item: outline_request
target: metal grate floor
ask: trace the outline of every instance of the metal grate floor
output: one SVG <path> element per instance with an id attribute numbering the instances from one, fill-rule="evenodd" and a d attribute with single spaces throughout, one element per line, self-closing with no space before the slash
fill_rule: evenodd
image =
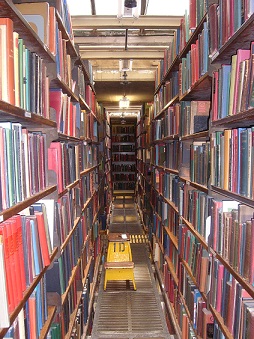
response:
<path id="1" fill-rule="evenodd" d="M 113 206 L 111 223 L 109 229 L 110 232 L 127 232 L 131 234 L 131 239 L 141 239 L 135 242 L 131 241 L 131 245 L 133 260 L 135 264 L 134 273 L 137 288 L 134 292 L 132 282 L 118 281 L 108 282 L 106 291 L 103 290 L 104 274 L 104 269 L 102 272 L 97 302 L 95 308 L 95 314 L 91 338 L 94 339 L 132 339 L 136 338 L 141 339 L 160 339 L 173 338 L 168 331 L 166 323 L 161 305 L 160 296 L 157 289 L 149 257 L 146 239 L 143 234 L 138 215 L 133 200 L 126 201 L 129 209 L 125 209 L 125 199 L 118 199 L 115 202 L 117 206 L 122 205 L 121 209 L 121 213 L 125 221 L 124 223 L 114 222 L 114 217 L 118 215 L 119 209 Z M 129 223 L 127 217 L 135 218 L 137 221 Z M 133 209 L 129 208 L 129 204 L 133 204 Z"/>

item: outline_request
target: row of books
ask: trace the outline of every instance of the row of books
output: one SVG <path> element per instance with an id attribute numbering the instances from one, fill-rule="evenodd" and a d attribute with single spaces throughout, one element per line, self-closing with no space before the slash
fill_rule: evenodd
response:
<path id="1" fill-rule="evenodd" d="M 52 114 L 54 117 L 55 122 L 56 120 L 58 132 L 71 136 L 76 137 L 80 137 L 81 128 L 80 123 L 81 125 L 81 112 L 79 103 L 71 101 L 71 97 L 63 93 L 62 89 L 58 88 L 51 88 L 49 95 L 49 105 L 52 110 Z"/>
<path id="2" fill-rule="evenodd" d="M 203 31 L 199 35 L 196 43 L 191 45 L 191 50 L 187 53 L 186 57 L 182 58 L 182 61 L 179 66 L 179 96 L 183 95 L 204 75 L 208 72 L 208 66 L 209 62 L 208 50 L 209 46 L 208 37 L 208 27 L 205 21 Z"/>
<path id="3" fill-rule="evenodd" d="M 165 159 L 166 155 L 165 150 L 166 148 L 164 143 L 162 142 L 160 143 L 155 145 L 151 147 L 150 154 L 151 158 L 151 162 L 153 165 L 160 166 L 164 167 L 165 165 Z"/>
<path id="4" fill-rule="evenodd" d="M 234 338 L 251 338 L 253 327 L 253 318 L 254 301 L 244 289 L 239 282 L 234 279 L 229 272 L 217 259 L 213 258 L 211 274 L 213 278 L 211 285 L 211 290 L 209 296 L 209 302 L 213 307 L 222 317 L 229 331 Z"/>
<path id="5" fill-rule="evenodd" d="M 115 152 L 134 152 L 135 150 L 135 146 L 134 144 L 130 145 L 126 144 L 113 144 L 112 147 L 112 151 Z"/>
<path id="6" fill-rule="evenodd" d="M 196 283 L 199 291 L 206 294 L 209 292 L 209 276 L 210 260 L 208 251 L 203 247 L 191 231 L 187 227 L 186 225 L 181 224 L 179 228 L 178 247 L 178 252 L 181 258 L 192 273 L 193 277 L 196 279 Z M 183 270 L 187 271 L 185 267 L 183 265 Z M 180 287 L 182 283 L 180 281 L 179 285 Z"/>
<path id="7" fill-rule="evenodd" d="M 112 154 L 112 161 L 128 161 L 135 162 L 136 160 L 136 159 L 135 155 L 129 154 Z"/>
<path id="8" fill-rule="evenodd" d="M 155 136 L 154 137 L 154 140 L 159 140 L 169 136 L 178 135 L 179 133 L 180 111 L 180 107 L 179 103 L 169 107 L 165 112 L 162 118 L 160 119 L 153 120 L 151 124 L 151 135 Z"/>
<path id="9" fill-rule="evenodd" d="M 94 141 L 92 142 L 98 142 L 98 122 L 94 115 L 93 116 L 92 112 L 81 111 L 81 117 L 80 136 L 83 138 L 88 142 Z"/>
<path id="10" fill-rule="evenodd" d="M 129 134 L 133 136 L 135 133 L 135 127 L 133 126 L 124 126 L 112 125 L 112 137 L 116 136 L 114 135 L 123 134 Z"/>
<path id="11" fill-rule="evenodd" d="M 214 90 L 213 95 L 213 101 L 212 120 L 217 120 L 246 111 L 249 109 L 254 107 L 253 96 L 253 67 L 254 43 L 252 42 L 249 49 L 244 50 L 242 49 L 238 49 L 236 54 L 233 55 L 231 59 L 231 64 L 223 64 L 218 70 L 213 73 Z"/>
<path id="12" fill-rule="evenodd" d="M 117 181 L 135 181 L 135 175 L 133 174 L 128 173 L 128 174 L 121 173 L 117 174 L 119 173 L 113 173 L 112 176 L 112 180 Z"/>
<path id="13" fill-rule="evenodd" d="M 244 196 L 253 199 L 253 181 L 251 168 L 253 161 L 253 148 L 252 143 L 253 127 L 246 128 L 226 129 L 223 131 L 217 131 L 212 133 L 211 142 L 211 160 L 215 167 L 215 170 L 212 170 L 211 180 L 212 184 L 221 188 Z"/>
<path id="14" fill-rule="evenodd" d="M 79 145 L 74 143 L 56 142 L 52 142 L 48 150 L 48 169 L 54 172 L 57 178 L 58 190 L 59 193 L 63 191 L 68 185 L 74 182 L 79 179 L 79 173 L 80 169 L 79 162 L 79 149 L 80 149 Z"/>
<path id="15" fill-rule="evenodd" d="M 178 204 L 179 208 L 179 212 L 184 218 L 186 220 L 192 225 L 194 229 L 198 231 L 199 234 L 203 236 L 207 242 L 210 232 L 210 224 L 208 221 L 211 216 L 212 206 L 212 201 L 213 201 L 212 197 L 203 192 L 193 188 L 189 185 L 179 182 L 178 188 L 179 192 L 179 200 Z"/>
<path id="16" fill-rule="evenodd" d="M 161 86 L 159 90 L 154 97 L 154 117 L 163 110 L 163 109 L 172 99 L 178 95 L 179 91 L 179 76 L 178 71 L 174 71 L 176 72 L 172 72 L 170 79 L 162 86 Z"/>
<path id="17" fill-rule="evenodd" d="M 53 230 L 54 222 L 52 226 L 51 216 L 47 214 L 44 203 L 38 202 L 30 207 L 28 211 L 23 211 L 21 215 L 16 215 L 10 218 L 6 221 L 2 222 L 0 230 L 1 238 L 1 266 L 3 269 L 1 272 L 1 280 L 3 284 L 1 291 L 1 299 L 3 303 L 3 312 L 1 312 L 1 322 L 4 326 L 0 327 L 8 327 L 9 315 L 17 306 L 23 297 L 23 294 L 27 287 L 30 286 L 36 276 L 41 272 L 43 268 L 50 265 L 50 255 L 52 251 L 52 246 L 54 239 Z"/>
<path id="18" fill-rule="evenodd" d="M 210 142 L 194 141 L 190 146 L 190 180 L 199 184 L 202 185 L 206 186 L 209 178 L 210 178 Z"/>
<path id="19" fill-rule="evenodd" d="M 45 277 L 43 277 L 39 283 L 35 288 L 31 295 L 24 306 L 20 311 L 17 317 L 3 338 L 17 338 L 22 337 L 37 338 L 40 336 L 40 332 L 44 325 L 48 317 L 48 305 L 47 301 L 45 283 L 46 285 Z M 44 299 L 44 303 L 40 302 Z"/>
<path id="20" fill-rule="evenodd" d="M 209 17 L 210 35 L 210 53 L 212 60 L 216 57 L 219 50 L 228 40 L 241 26 L 244 22 L 250 18 L 254 11 L 253 2 L 250 0 L 245 1 L 243 4 L 241 0 L 231 1 L 223 1 L 221 0 L 211 5 L 208 10 Z"/>
<path id="21" fill-rule="evenodd" d="M 115 172 L 134 172 L 136 168 L 137 167 L 133 164 L 113 164 L 112 167 L 112 171 Z"/>
<path id="22" fill-rule="evenodd" d="M 0 209 L 3 210 L 10 207 L 19 202 L 46 188 L 47 183 L 46 162 L 46 135 L 40 132 L 30 132 L 19 123 L 5 122 L 1 122 L 0 125 L 0 155 L 1 183 L 0 187 L 1 197 Z"/>
<path id="23" fill-rule="evenodd" d="M 209 245 L 227 261 L 233 269 L 246 279 L 250 284 L 254 284 L 254 259 L 253 261 L 254 248 L 252 240 L 254 236 L 253 225 L 253 215 L 254 209 L 248 206 L 231 201 L 225 201 L 214 200 L 212 206 L 211 235 L 209 241 Z"/>
<path id="24" fill-rule="evenodd" d="M 112 135 L 111 139 L 113 143 L 114 142 L 135 142 L 135 138 L 134 135 L 130 135 L 132 134 L 128 135 Z M 139 134 L 138 132 L 137 134 Z"/>
<path id="25" fill-rule="evenodd" d="M 197 101 L 182 101 L 180 105 L 181 109 L 179 116 L 180 116 L 180 125 L 179 130 L 180 128 L 179 134 L 182 136 L 191 135 L 203 131 L 208 130 L 208 125 L 210 109 L 210 101 Z"/>
<path id="26" fill-rule="evenodd" d="M 164 57 L 159 63 L 156 69 L 155 76 L 155 88 L 156 88 L 160 85 L 164 78 L 169 68 L 176 57 L 179 53 L 180 37 L 180 29 L 178 28 L 179 29 L 175 29 L 173 34 L 174 34 L 172 41 L 169 42 L 169 47 L 164 50 Z"/>
<path id="27" fill-rule="evenodd" d="M 0 23 L 1 48 L 0 49 L 2 66 L 1 68 L 0 99 L 14 105 L 25 109 L 26 110 L 43 116 L 49 118 L 48 100 L 47 100 L 49 88 L 49 79 L 47 75 L 46 67 L 41 58 L 37 54 L 32 52 L 26 47 L 22 38 L 20 38 L 18 33 L 14 32 L 14 25 L 12 20 L 8 18 L 1 18 Z"/>
<path id="28" fill-rule="evenodd" d="M 91 144 L 89 144 L 85 141 L 84 141 L 81 146 L 81 160 L 80 158 L 81 165 L 81 169 L 84 170 L 92 167 L 96 165 L 97 165 L 98 157 L 98 153 L 99 153 L 97 145 Z"/>

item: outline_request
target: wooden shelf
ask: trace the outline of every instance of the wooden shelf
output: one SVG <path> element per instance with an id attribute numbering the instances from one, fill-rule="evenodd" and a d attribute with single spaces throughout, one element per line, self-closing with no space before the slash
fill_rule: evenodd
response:
<path id="1" fill-rule="evenodd" d="M 188 41 L 182 50 L 179 55 L 179 58 L 180 60 L 187 55 L 187 54 L 190 50 L 191 49 L 191 45 L 197 40 L 198 36 L 202 31 L 203 29 L 204 23 L 207 19 L 207 14 L 205 14 L 198 24 L 195 30 L 194 31 L 191 35 Z"/>
<path id="2" fill-rule="evenodd" d="M 19 11 L 15 6 L 10 0 L 0 0 L 0 17 L 7 17 L 13 20 L 14 26 L 14 30 L 21 35 L 19 36 L 23 39 L 26 46 L 30 51 L 34 52 L 39 55 L 47 62 L 51 63 L 55 62 L 55 58 L 47 46 L 43 43 L 39 37 L 31 28 L 29 24 L 23 17 Z"/>
<path id="3" fill-rule="evenodd" d="M 195 237 L 196 237 L 203 247 L 208 251 L 209 249 L 208 250 L 208 245 L 205 240 L 203 236 L 199 234 L 199 232 L 195 229 L 194 228 L 192 224 L 183 217 L 181 215 L 181 218 L 184 223 Z"/>
<path id="4" fill-rule="evenodd" d="M 48 317 L 40 333 L 39 339 L 46 339 L 47 337 L 47 335 L 50 329 L 50 327 L 54 319 L 54 317 L 56 313 L 57 307 L 55 306 L 49 306 L 48 309 Z"/>
<path id="5" fill-rule="evenodd" d="M 176 273 L 175 274 L 175 269 L 174 265 L 171 260 L 167 255 L 165 255 L 165 259 L 166 261 L 171 274 L 176 285 L 178 286 L 179 280 Z"/>
<path id="6" fill-rule="evenodd" d="M 171 106 L 176 103 L 179 102 L 179 96 L 178 94 L 170 100 L 165 106 L 166 107 L 163 107 L 161 111 L 159 113 L 158 112 L 154 118 L 154 120 L 156 120 L 161 117 L 166 110 Z"/>
<path id="7" fill-rule="evenodd" d="M 55 185 L 53 186 L 51 186 L 40 192 L 26 199 L 25 201 L 18 203 L 15 205 L 5 210 L 0 213 L 0 222 L 7 220 L 7 219 L 16 214 L 17 214 L 28 207 L 33 204 L 39 200 L 44 198 L 54 192 L 56 192 L 57 186 Z"/>
<path id="8" fill-rule="evenodd" d="M 211 76 L 207 73 L 204 75 L 195 83 L 184 93 L 179 97 L 180 101 L 197 100 L 211 100 L 211 94 L 212 80 Z"/>
<path id="9" fill-rule="evenodd" d="M 244 280 L 242 276 L 232 268 L 226 260 L 220 255 L 210 248 L 210 252 L 219 260 L 230 273 L 243 287 L 250 295 L 254 300 L 254 286 L 251 284 L 246 280 Z"/>
<path id="10" fill-rule="evenodd" d="M 23 294 L 23 298 L 15 309 L 10 315 L 10 324 L 12 324 L 17 317 L 21 309 L 22 309 L 32 293 L 46 272 L 48 268 L 48 266 L 46 267 L 44 267 L 40 274 L 34 278 L 33 282 L 31 284 L 26 290 Z M 51 255 L 50 260 L 51 264 L 53 262 L 58 252 L 58 248 L 54 248 L 54 249 Z M 9 328 L 3 328 L 1 329 L 0 330 L 0 336 L 1 338 L 7 333 L 8 329 Z"/>
<path id="11" fill-rule="evenodd" d="M 76 186 L 80 183 L 80 179 L 78 179 L 72 183 L 65 188 L 62 192 L 60 192 L 58 196 L 59 198 L 66 194 L 67 192 Z"/>
<path id="12" fill-rule="evenodd" d="M 27 111 L 23 109 L 10 104 L 6 102 L 0 100 L 0 121 L 11 121 L 15 122 L 19 121 L 22 125 L 29 127 L 36 127 L 41 126 L 41 128 L 45 128 L 49 127 L 56 128 L 56 122 L 45 118 L 37 114 L 30 112 Z"/>
<path id="13" fill-rule="evenodd" d="M 235 32 L 231 38 L 229 38 L 227 42 L 215 53 L 211 56 L 211 62 L 217 64 L 217 63 L 230 64 L 232 55 L 236 54 L 238 49 L 250 49 L 250 42 L 254 40 L 254 14 L 252 14 L 248 20 L 244 22 L 242 26 Z"/>
<path id="14" fill-rule="evenodd" d="M 210 136 L 209 135 L 209 131 L 207 130 L 205 131 L 203 131 L 189 135 L 187 135 L 179 137 L 179 138 L 181 141 L 190 140 L 194 140 L 198 139 L 201 140 L 203 139 L 208 140 Z"/>
<path id="15" fill-rule="evenodd" d="M 58 11 L 56 9 L 56 17 L 58 25 L 59 30 L 62 32 L 62 38 L 66 40 L 67 40 L 67 50 L 68 54 L 72 57 L 76 57 L 77 59 L 78 55 L 77 52 L 73 43 L 70 38 L 69 34 L 66 29 L 62 19 Z"/>
<path id="16" fill-rule="evenodd" d="M 94 170 L 98 167 L 99 167 L 99 164 L 96 165 L 90 168 L 84 169 L 80 174 L 81 177 L 85 175 L 86 175 Z"/>
<path id="17" fill-rule="evenodd" d="M 51 80 L 50 86 L 53 88 L 61 88 L 63 92 L 64 93 L 71 97 L 72 101 L 79 102 L 79 99 L 69 87 L 65 82 L 63 82 L 59 76 L 58 74 L 56 77 L 56 78 Z"/>
<path id="18" fill-rule="evenodd" d="M 209 304 L 209 308 L 213 315 L 213 316 L 216 320 L 220 328 L 227 339 L 234 339 L 233 335 L 229 332 L 228 328 L 225 326 L 224 321 L 220 314 L 210 305 Z"/>
<path id="19" fill-rule="evenodd" d="M 215 186 L 211 185 L 211 190 L 212 192 L 223 196 L 228 198 L 228 200 L 235 200 L 239 202 L 249 206 L 253 208 L 254 208 L 254 200 L 248 198 L 240 195 L 236 193 L 234 193 L 230 191 L 225 190 Z"/>
<path id="20" fill-rule="evenodd" d="M 178 70 L 179 64 L 180 64 L 180 60 L 179 56 L 176 56 L 169 68 L 159 85 L 157 87 L 155 91 L 154 95 L 156 95 L 160 89 L 162 85 L 164 85 L 166 81 L 170 79 L 170 76 L 172 72 Z"/>
<path id="21" fill-rule="evenodd" d="M 207 194 L 208 194 L 209 190 L 208 187 L 202 185 L 195 182 L 191 181 L 186 178 L 179 176 L 179 179 L 184 182 L 188 185 L 190 185 L 195 188 Z"/>
<path id="22" fill-rule="evenodd" d="M 228 116 L 222 119 L 212 121 L 211 123 L 211 127 L 214 128 L 218 127 L 227 128 L 248 127 L 253 126 L 254 122 L 254 108 L 248 110 L 234 115 Z"/>
<path id="23" fill-rule="evenodd" d="M 177 251 L 178 249 L 178 240 L 176 236 L 171 232 L 168 226 L 164 226 L 164 228 L 169 236 L 170 239 L 176 249 Z"/>

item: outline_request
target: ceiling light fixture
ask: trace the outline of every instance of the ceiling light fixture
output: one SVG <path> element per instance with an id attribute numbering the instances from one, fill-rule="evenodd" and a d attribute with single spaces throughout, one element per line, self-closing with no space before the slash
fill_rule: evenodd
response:
<path id="1" fill-rule="evenodd" d="M 119 103 L 119 107 L 122 108 L 128 108 L 130 103 L 130 101 L 125 95 L 120 99 Z"/>
<path id="2" fill-rule="evenodd" d="M 124 5 L 124 6 L 128 8 L 132 8 L 137 7 L 137 1 L 135 0 L 125 0 Z"/>
<path id="3" fill-rule="evenodd" d="M 120 19 L 124 18 L 125 17 L 131 17 L 138 18 L 140 14 L 141 3 L 140 0 L 118 0 L 118 13 L 117 17 Z"/>
<path id="4" fill-rule="evenodd" d="M 121 72 L 132 71 L 132 66 L 133 60 L 131 59 L 120 59 L 119 62 L 119 71 Z"/>

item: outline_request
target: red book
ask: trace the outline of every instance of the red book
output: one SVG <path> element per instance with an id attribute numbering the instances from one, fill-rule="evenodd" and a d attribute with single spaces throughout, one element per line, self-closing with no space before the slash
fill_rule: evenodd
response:
<path id="1" fill-rule="evenodd" d="M 54 56 L 56 55 L 56 20 L 55 7 L 49 7 L 49 49 Z"/>
<path id="2" fill-rule="evenodd" d="M 249 273 L 250 271 L 249 280 L 250 284 L 254 285 L 254 220 L 252 217 L 251 222 L 251 240 L 250 257 L 250 266 Z"/>
<path id="3" fill-rule="evenodd" d="M 33 292 L 28 301 L 29 313 L 29 329 L 30 339 L 37 339 L 37 324 L 36 307 L 36 303 L 35 292 Z"/>
<path id="4" fill-rule="evenodd" d="M 48 151 L 48 169 L 53 171 L 55 172 L 57 177 L 58 191 L 59 193 L 63 191 L 64 190 L 63 181 L 63 170 L 62 165 L 63 167 L 62 156 L 62 152 L 61 143 L 59 142 L 52 142 Z"/>
<path id="5" fill-rule="evenodd" d="M 197 25 L 197 21 L 196 14 L 197 13 L 196 8 L 196 0 L 190 0 L 189 5 L 189 28 L 191 29 L 195 29 Z"/>
<path id="6" fill-rule="evenodd" d="M 222 264 L 219 264 L 218 268 L 217 279 L 217 286 L 216 305 L 216 309 L 219 313 L 221 312 L 222 294 L 222 285 L 223 281 L 224 267 Z"/>
<path id="7" fill-rule="evenodd" d="M 10 220 L 14 220 L 16 224 L 17 230 L 17 235 L 19 262 L 20 271 L 21 277 L 21 281 L 22 291 L 25 291 L 26 287 L 25 271 L 24 260 L 23 239 L 22 241 L 22 220 L 21 215 L 16 215 L 12 217 L 11 216 Z"/>
<path id="8" fill-rule="evenodd" d="M 2 89 L 1 96 L 1 100 L 5 101 L 15 106 L 15 92 L 14 69 L 14 53 L 13 46 L 14 48 L 13 41 L 13 21 L 9 18 L 0 18 L 0 26 L 1 30 L 0 34 L 3 41 L 4 41 L 5 47 L 3 53 L 0 58 L 4 60 L 5 67 L 1 68 L 2 76 L 2 83 L 1 85 Z M 3 91 L 4 88 L 7 91 Z"/>
<path id="9" fill-rule="evenodd" d="M 9 235 L 7 232 L 7 225 L 4 221 L 0 226 L 0 235 L 2 235 L 2 238 L 4 246 L 4 256 L 6 272 L 6 283 L 8 298 L 8 303 L 9 313 L 10 313 L 14 310 L 15 306 L 14 288 L 13 283 L 12 276 L 12 272 L 14 272 L 13 266 L 14 260 L 13 262 L 10 254 L 11 240 Z"/>
<path id="10" fill-rule="evenodd" d="M 49 266 L 51 262 L 50 263 L 50 258 L 48 246 L 47 237 L 45 227 L 46 227 L 43 213 L 41 212 L 35 212 L 35 214 L 37 221 L 39 237 L 39 239 L 41 250 L 42 257 L 44 266 Z"/>
<path id="11" fill-rule="evenodd" d="M 213 338 L 214 328 L 214 319 L 212 313 L 205 308 L 202 309 L 203 317 L 203 321 L 202 332 L 203 334 L 202 339 L 206 339 Z"/>
<path id="12" fill-rule="evenodd" d="M 62 114 L 63 98 L 63 94 L 61 89 L 53 89 L 55 90 L 50 90 L 49 97 L 49 102 L 50 108 L 54 109 L 53 117 L 55 113 L 55 120 L 57 124 L 57 128 L 59 132 L 63 132 L 62 127 Z"/>
<path id="13" fill-rule="evenodd" d="M 22 241 L 20 245 L 19 243 L 20 239 L 20 229 L 18 229 L 18 225 L 15 219 L 8 219 L 7 223 L 8 231 L 11 232 L 12 241 L 11 245 L 13 250 L 14 270 L 13 273 L 14 275 L 13 280 L 15 288 L 15 293 L 18 302 L 22 299 L 23 295 L 23 286 L 22 285 L 24 282 L 21 276 L 24 271 L 22 272 L 21 265 L 22 267 L 22 262 L 23 258 L 20 258 L 20 252 L 19 248 L 21 244 L 22 247 Z"/>

